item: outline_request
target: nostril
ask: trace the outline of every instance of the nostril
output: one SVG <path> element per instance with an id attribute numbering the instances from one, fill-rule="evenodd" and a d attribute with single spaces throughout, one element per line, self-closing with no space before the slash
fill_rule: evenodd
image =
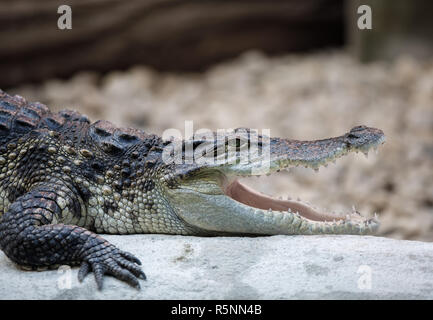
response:
<path id="1" fill-rule="evenodd" d="M 362 131 L 368 128 L 366 127 L 368 126 L 361 125 L 357 126 L 356 126 L 351 129 L 350 132 L 358 131 Z"/>

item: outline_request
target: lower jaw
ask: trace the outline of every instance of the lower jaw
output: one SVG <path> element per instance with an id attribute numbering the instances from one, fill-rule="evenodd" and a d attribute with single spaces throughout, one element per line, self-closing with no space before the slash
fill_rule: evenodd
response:
<path id="1" fill-rule="evenodd" d="M 238 202 L 251 208 L 255 208 L 258 215 L 262 215 L 276 217 L 279 219 L 293 219 L 291 224 L 297 224 L 296 228 L 291 227 L 289 234 L 371 234 L 375 232 L 379 225 L 377 219 L 367 219 L 356 212 L 352 212 L 346 215 L 342 215 L 321 211 L 301 201 L 277 199 L 260 193 L 245 185 L 235 179 L 229 183 L 224 187 L 225 195 Z"/>

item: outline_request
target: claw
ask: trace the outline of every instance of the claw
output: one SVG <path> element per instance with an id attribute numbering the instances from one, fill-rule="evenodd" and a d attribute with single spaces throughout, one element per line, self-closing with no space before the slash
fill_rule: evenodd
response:
<path id="1" fill-rule="evenodd" d="M 87 275 L 90 271 L 91 269 L 89 263 L 88 264 L 85 260 L 81 265 L 78 274 L 78 278 L 79 282 L 82 282 Z"/>
<path id="2" fill-rule="evenodd" d="M 120 251 L 120 255 L 126 259 L 130 261 L 139 264 L 137 265 L 142 265 L 141 261 L 133 255 L 131 253 L 124 251 Z"/>
<path id="3" fill-rule="evenodd" d="M 95 278 L 97 284 L 98 290 L 102 290 L 103 284 L 103 278 L 105 271 L 102 265 L 100 264 L 96 264 L 93 266 L 93 270 Z"/>
<path id="4" fill-rule="evenodd" d="M 145 274 L 142 270 L 140 270 L 137 276 L 139 278 L 143 280 L 147 280 L 147 278 Z"/>

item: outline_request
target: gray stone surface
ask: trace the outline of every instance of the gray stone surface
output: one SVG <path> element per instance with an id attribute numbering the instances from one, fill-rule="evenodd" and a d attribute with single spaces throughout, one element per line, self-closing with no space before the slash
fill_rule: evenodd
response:
<path id="1" fill-rule="evenodd" d="M 137 255 L 143 261 L 143 269 L 148 277 L 148 281 L 141 281 L 142 289 L 137 291 L 122 282 L 106 276 L 103 291 L 97 291 L 92 273 L 81 284 L 76 280 L 78 268 L 37 272 L 21 271 L 0 251 L 0 299 L 7 299 L 433 299 L 433 243 L 396 240 L 377 237 L 345 236 L 280 236 L 251 238 L 231 237 L 206 238 L 158 235 L 132 235 L 128 236 L 106 236 L 104 237 L 121 248 Z M 64 288 L 68 283 L 70 278 L 70 288 Z"/>

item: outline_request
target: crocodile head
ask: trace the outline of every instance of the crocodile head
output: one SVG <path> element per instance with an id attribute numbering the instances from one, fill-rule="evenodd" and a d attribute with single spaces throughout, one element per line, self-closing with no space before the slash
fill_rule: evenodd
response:
<path id="1" fill-rule="evenodd" d="M 324 166 L 351 152 L 362 152 L 367 154 L 370 149 L 376 148 L 386 140 L 381 130 L 364 126 L 357 126 L 344 135 L 338 137 L 312 141 L 302 141 L 268 137 L 246 129 L 237 129 L 230 134 L 218 134 L 212 139 L 202 139 L 186 140 L 179 143 L 182 162 L 172 164 L 174 170 L 164 178 L 166 198 L 179 218 L 195 229 L 205 234 L 321 234 L 330 233 L 341 234 L 371 234 L 379 227 L 376 218 L 366 219 L 357 212 L 352 211 L 346 215 L 339 215 L 321 210 L 298 200 L 287 200 L 277 199 L 260 193 L 241 183 L 237 178 L 248 176 L 269 174 L 296 166 L 303 166 L 317 170 L 320 166 Z"/>

